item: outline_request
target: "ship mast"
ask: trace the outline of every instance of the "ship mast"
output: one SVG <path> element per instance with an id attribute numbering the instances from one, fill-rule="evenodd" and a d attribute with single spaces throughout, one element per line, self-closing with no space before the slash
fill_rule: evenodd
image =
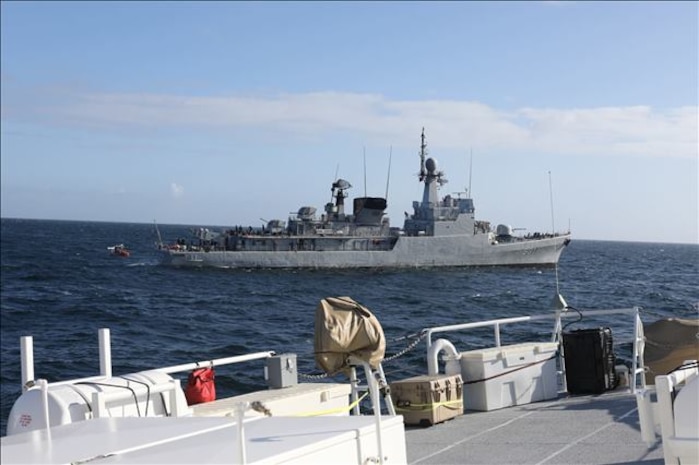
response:
<path id="1" fill-rule="evenodd" d="M 425 163 L 425 158 L 427 154 L 425 139 L 424 128 L 423 126 L 421 137 L 421 147 L 419 155 L 420 157 L 420 166 L 419 181 L 422 182 L 425 178 L 426 174 Z"/>
<path id="2" fill-rule="evenodd" d="M 423 127 L 421 138 L 420 162 L 421 164 L 420 181 L 425 183 L 422 203 L 424 208 L 436 205 L 439 202 L 437 190 L 438 185 L 440 186 L 448 182 L 443 172 L 438 170 L 436 161 L 433 157 L 425 159 L 427 152 L 424 131 Z"/>

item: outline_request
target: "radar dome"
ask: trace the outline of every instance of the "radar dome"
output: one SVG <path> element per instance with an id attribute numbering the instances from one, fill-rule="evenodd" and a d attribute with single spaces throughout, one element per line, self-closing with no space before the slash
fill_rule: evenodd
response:
<path id="1" fill-rule="evenodd" d="M 425 163 L 426 168 L 429 173 L 435 173 L 437 170 L 437 162 L 436 160 L 432 158 L 428 158 Z"/>
<path id="2" fill-rule="evenodd" d="M 345 190 L 351 188 L 351 184 L 347 181 L 343 179 L 338 179 L 337 181 L 333 183 L 333 187 L 339 189 Z"/>

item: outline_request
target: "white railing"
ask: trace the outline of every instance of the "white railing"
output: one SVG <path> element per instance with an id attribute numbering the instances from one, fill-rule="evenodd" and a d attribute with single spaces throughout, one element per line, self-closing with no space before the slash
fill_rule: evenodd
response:
<path id="1" fill-rule="evenodd" d="M 197 368 L 209 366 L 219 366 L 267 358 L 274 355 L 275 351 L 265 351 L 248 354 L 217 359 L 200 361 L 191 363 L 152 369 L 167 374 L 188 371 Z M 64 381 L 50 383 L 51 385 L 72 384 L 78 382 L 93 381 L 112 377 L 112 367 L 110 333 L 109 328 L 103 328 L 98 330 L 99 346 L 100 375 Z M 21 380 L 23 392 L 27 390 L 35 379 L 34 370 L 33 336 L 22 336 L 20 340 L 21 366 Z"/>
<path id="2" fill-rule="evenodd" d="M 56 386 L 96 381 L 104 381 L 112 376 L 112 370 L 110 332 L 108 328 L 101 328 L 98 335 L 99 345 L 100 375 L 50 383 L 44 379 L 35 379 L 34 370 L 34 361 L 33 340 L 32 336 L 25 336 L 20 339 L 22 391 L 25 392 L 34 386 L 38 386 L 42 392 L 42 410 L 46 427 L 50 426 L 48 402 L 48 391 L 49 385 Z M 219 366 L 267 358 L 274 355 L 274 351 L 267 351 L 230 357 L 152 369 L 165 374 L 181 372 L 208 366 Z M 91 404 L 92 417 L 97 418 L 110 415 L 106 405 L 131 399 L 133 395 L 131 391 L 122 390 L 111 392 L 94 392 L 90 400 Z M 178 401 L 178 393 L 182 392 L 179 379 L 170 379 L 168 383 L 162 384 L 156 384 L 147 388 L 149 394 L 161 393 L 169 396 L 171 410 L 170 415 L 175 417 L 187 414 L 187 406 Z"/>
<path id="3" fill-rule="evenodd" d="M 44 379 L 34 379 L 33 339 L 31 335 L 20 338 L 22 388 L 25 391 L 35 386 L 41 389 L 42 412 L 45 428 L 50 429 L 48 390 L 50 384 Z M 374 412 L 378 455 L 369 459 L 372 463 L 384 464 L 386 459 L 384 453 L 380 399 L 380 388 L 385 384 L 385 376 L 380 365 L 377 370 L 372 370 L 368 363 L 360 360 L 355 360 L 355 364 L 364 366 L 368 385 L 364 386 L 369 389 Z M 210 366 L 219 366 L 267 358 L 273 356 L 276 352 L 266 351 L 230 357 L 151 369 L 165 375 Z M 71 380 L 49 383 L 53 385 L 72 384 L 79 382 L 103 380 L 112 376 L 111 347 L 109 329 L 104 328 L 99 330 L 99 347 L 100 375 Z M 132 398 L 133 394 L 129 391 L 122 390 L 109 392 L 93 392 L 91 399 L 92 418 L 109 417 L 108 404 Z M 186 415 L 188 408 L 177 400 L 177 393 L 182 391 L 179 379 L 171 379 L 167 382 L 148 387 L 149 394 L 161 393 L 169 395 L 171 409 L 170 416 L 177 417 Z M 239 445 L 237 461 L 241 464 L 247 463 L 246 443 L 244 428 L 244 412 L 252 406 L 249 402 L 240 402 L 235 405 L 236 430 Z M 390 395 L 386 393 L 385 402 L 390 415 L 395 415 Z M 359 383 L 354 383 L 352 388 L 357 389 Z M 222 425 L 227 428 L 232 425 Z M 356 396 L 356 390 L 352 394 Z"/>
<path id="4" fill-rule="evenodd" d="M 95 418 L 109 417 L 110 416 L 107 404 L 122 402 L 127 399 L 131 399 L 134 394 L 128 391 L 120 390 L 121 391 L 105 392 L 97 391 L 92 393 L 91 399 L 92 403 L 92 417 Z M 176 417 L 186 415 L 188 412 L 187 406 L 178 402 L 177 393 L 181 391 L 180 380 L 176 379 L 172 379 L 166 384 L 158 384 L 147 388 L 148 395 L 161 393 L 169 396 L 170 411 L 169 416 Z"/>
<path id="5" fill-rule="evenodd" d="M 579 313 L 557 310 L 552 313 L 517 317 L 504 318 L 435 327 L 425 329 L 428 361 L 428 367 L 436 366 L 439 351 L 431 350 L 433 344 L 432 336 L 437 333 L 453 332 L 485 327 L 493 327 L 494 343 L 496 347 L 501 347 L 500 326 L 511 324 L 554 319 L 554 325 L 551 340 L 560 344 L 562 337 L 562 320 L 579 317 Z M 643 329 L 643 325 L 640 319 L 640 307 L 631 308 L 602 310 L 589 310 L 584 312 L 582 316 L 591 317 L 618 314 L 629 314 L 633 316 L 632 367 L 630 373 L 629 389 L 635 394 L 640 389 L 645 388 L 644 350 L 645 344 Z M 562 348 L 560 348 L 558 357 L 559 361 L 561 381 L 564 390 L 566 390 L 565 365 Z M 615 321 L 616 325 L 620 321 Z"/>

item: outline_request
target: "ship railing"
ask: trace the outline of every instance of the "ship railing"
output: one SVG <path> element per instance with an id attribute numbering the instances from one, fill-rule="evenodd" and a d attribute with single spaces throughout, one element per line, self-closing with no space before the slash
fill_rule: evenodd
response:
<path id="1" fill-rule="evenodd" d="M 48 396 L 49 384 L 53 386 L 103 380 L 112 377 L 111 345 L 109 329 L 103 328 L 98 330 L 99 344 L 100 375 L 50 383 L 45 379 L 34 380 L 33 336 L 24 336 L 20 338 L 21 365 L 21 376 L 23 393 L 36 385 L 41 391 L 42 413 L 44 424 L 47 429 L 51 427 Z M 390 415 L 396 415 L 389 395 L 380 395 L 380 389 L 387 384 L 383 370 L 381 366 L 374 371 L 366 361 L 353 358 L 353 364 L 363 366 L 367 377 L 367 387 L 371 397 L 375 424 L 378 455 L 376 463 L 384 463 L 380 398 L 385 400 Z M 187 371 L 208 366 L 219 366 L 269 358 L 276 354 L 273 350 L 242 355 L 158 368 L 150 370 L 168 374 Z M 93 392 L 91 400 L 92 419 L 111 416 L 107 405 L 132 398 L 133 393 L 125 391 L 109 392 Z M 181 388 L 179 379 L 171 379 L 166 383 L 155 385 L 148 388 L 150 394 L 160 393 L 169 395 L 171 409 L 170 416 L 177 417 L 191 414 L 191 409 L 179 401 L 177 395 Z M 244 412 L 253 407 L 250 403 L 240 401 L 235 407 L 238 440 L 240 445 L 238 453 L 238 463 L 243 464 L 247 463 L 244 435 Z M 353 387 L 358 386 L 355 373 Z"/>
<path id="2" fill-rule="evenodd" d="M 41 408 L 45 428 L 50 428 L 49 403 L 49 385 L 53 386 L 104 381 L 112 377 L 111 346 L 109 329 L 103 328 L 98 331 L 99 338 L 100 375 L 50 383 L 45 379 L 34 379 L 33 336 L 25 336 L 20 339 L 21 365 L 22 392 L 37 388 L 40 390 Z M 88 403 L 92 418 L 111 417 L 110 408 L 114 406 L 119 407 L 126 400 L 130 401 L 135 394 L 130 389 L 110 392 L 98 391 L 92 393 L 91 399 L 84 399 Z M 273 350 L 242 355 L 158 368 L 151 370 L 167 374 L 188 371 L 193 369 L 211 366 L 220 366 L 267 358 L 274 355 Z M 182 389 L 180 379 L 173 378 L 164 383 L 157 383 L 147 388 L 148 396 L 159 393 L 168 396 L 171 412 L 167 415 L 175 417 L 191 415 L 191 410 L 181 396 Z M 241 412 L 250 406 L 240 404 Z M 242 423 L 237 428 L 242 431 Z"/>
<path id="3" fill-rule="evenodd" d="M 151 369 L 166 374 L 189 371 L 198 368 L 220 366 L 268 358 L 274 355 L 274 350 L 253 353 L 211 360 L 206 360 L 184 364 Z M 99 344 L 99 356 L 100 374 L 93 376 L 63 381 L 51 382 L 52 386 L 102 380 L 112 377 L 112 367 L 110 333 L 109 328 L 102 328 L 98 330 Z M 20 340 L 21 366 L 21 380 L 23 392 L 27 390 L 33 385 L 35 380 L 34 369 L 33 336 L 22 336 Z"/>
<path id="4" fill-rule="evenodd" d="M 554 327 L 552 332 L 551 341 L 559 344 L 558 356 L 558 365 L 561 369 L 557 370 L 563 390 L 567 392 L 564 355 L 562 345 L 563 328 L 562 320 L 580 317 L 577 313 L 564 310 L 556 310 L 551 313 L 514 317 L 503 318 L 427 328 L 423 330 L 426 336 L 428 371 L 432 374 L 437 373 L 437 356 L 445 349 L 453 353 L 455 349 L 450 342 L 443 340 L 432 342 L 432 336 L 438 333 L 442 333 L 469 330 L 477 328 L 493 327 L 494 347 L 501 347 L 501 327 L 512 324 L 554 319 Z M 632 315 L 631 323 L 633 327 L 632 354 L 632 366 L 630 370 L 629 390 L 634 394 L 646 388 L 644 358 L 645 339 L 642 322 L 640 318 L 641 307 L 603 310 L 588 310 L 584 312 L 584 317 L 591 317 L 621 314 Z M 620 322 L 615 320 L 615 324 Z"/>

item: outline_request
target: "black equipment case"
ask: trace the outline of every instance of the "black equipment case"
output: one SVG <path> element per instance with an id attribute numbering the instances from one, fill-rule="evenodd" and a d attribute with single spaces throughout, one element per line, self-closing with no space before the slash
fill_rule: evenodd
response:
<path id="1" fill-rule="evenodd" d="M 568 394 L 597 394 L 616 388 L 618 382 L 615 370 L 615 356 L 613 350 L 613 340 L 610 328 L 598 328 L 577 330 L 563 334 L 563 347 L 566 379 Z"/>

